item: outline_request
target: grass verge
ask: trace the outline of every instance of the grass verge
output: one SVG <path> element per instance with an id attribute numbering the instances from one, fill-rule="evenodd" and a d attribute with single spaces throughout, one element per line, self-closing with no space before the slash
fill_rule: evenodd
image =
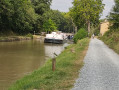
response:
<path id="1" fill-rule="evenodd" d="M 119 54 L 119 28 L 118 30 L 112 31 L 111 30 L 105 33 L 104 36 L 103 35 L 100 39 L 104 41 L 105 45 L 106 44 L 116 52 Z"/>
<path id="2" fill-rule="evenodd" d="M 34 90 L 32 89 L 41 90 L 68 90 L 72 88 L 74 84 L 77 77 L 78 77 L 79 71 L 83 65 L 83 59 L 85 55 L 88 48 L 89 42 L 90 40 L 87 38 L 81 40 L 76 44 L 74 44 L 67 47 L 56 59 L 56 70 L 53 72 L 51 69 L 52 63 L 50 59 L 43 67 L 38 70 L 34 71 L 32 74 L 28 75 L 21 79 L 17 81 L 8 89 L 11 90 Z"/>

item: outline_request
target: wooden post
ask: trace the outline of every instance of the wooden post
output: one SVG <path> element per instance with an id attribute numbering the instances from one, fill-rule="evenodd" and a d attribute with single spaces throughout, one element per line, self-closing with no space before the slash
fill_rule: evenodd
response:
<path id="1" fill-rule="evenodd" d="M 52 61 L 52 71 L 55 71 L 56 65 L 56 58 L 53 58 Z"/>

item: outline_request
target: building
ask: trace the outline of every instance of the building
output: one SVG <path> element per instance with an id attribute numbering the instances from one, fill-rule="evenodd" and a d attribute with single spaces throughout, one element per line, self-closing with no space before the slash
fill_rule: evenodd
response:
<path id="1" fill-rule="evenodd" d="M 106 20 L 100 24 L 100 34 L 103 35 L 104 35 L 105 32 L 109 30 L 109 25 L 110 25 L 109 21 Z"/>

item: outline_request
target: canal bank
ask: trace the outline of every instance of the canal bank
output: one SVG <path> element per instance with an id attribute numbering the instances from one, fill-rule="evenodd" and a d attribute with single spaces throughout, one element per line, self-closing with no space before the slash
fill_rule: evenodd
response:
<path id="1" fill-rule="evenodd" d="M 42 39 L 35 39 L 33 40 L 25 40 L 10 42 L 0 42 L 0 90 L 7 90 L 10 85 L 11 85 L 17 80 L 24 77 L 26 75 L 27 75 L 35 70 L 36 70 L 41 67 L 45 64 L 47 60 L 53 56 L 53 52 L 57 53 L 55 54 L 60 54 L 64 49 L 64 47 L 68 45 L 68 43 L 62 44 L 56 44 L 46 43 L 46 45 Z"/>
<path id="2" fill-rule="evenodd" d="M 0 42 L 11 42 L 16 41 L 27 40 L 31 40 L 32 38 L 31 37 L 19 36 L 11 36 L 7 37 L 0 37 Z"/>
<path id="3" fill-rule="evenodd" d="M 26 40 L 39 39 L 44 40 L 44 36 L 36 35 L 32 35 L 30 34 L 26 36 L 12 36 L 4 37 L 0 37 L 0 42 L 10 42 L 19 41 Z"/>
<path id="4" fill-rule="evenodd" d="M 52 60 L 48 60 L 46 64 L 42 67 L 30 74 L 25 76 L 25 77 L 17 81 L 8 89 L 11 90 L 34 90 L 32 89 L 41 90 L 59 90 L 68 89 L 72 88 L 76 78 L 78 77 L 79 70 L 83 65 L 83 59 L 85 55 L 88 48 L 89 40 L 88 38 L 81 40 L 76 44 L 71 45 L 66 48 L 56 59 L 56 69 L 53 73 L 51 66 L 52 68 Z"/>

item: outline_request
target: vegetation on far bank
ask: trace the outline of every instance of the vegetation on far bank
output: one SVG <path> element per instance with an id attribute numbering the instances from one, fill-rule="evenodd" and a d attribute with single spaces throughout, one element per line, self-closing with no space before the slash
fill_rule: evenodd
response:
<path id="1" fill-rule="evenodd" d="M 15 33 L 19 35 L 25 35 L 29 33 L 33 33 L 46 32 L 50 32 L 56 30 L 62 31 L 65 32 L 77 32 L 80 28 L 85 27 L 90 33 L 90 29 L 92 26 L 95 27 L 99 26 L 99 19 L 104 8 L 104 5 L 102 4 L 102 0 L 83 0 L 77 1 L 79 0 L 73 0 L 73 5 L 67 13 L 58 11 L 59 10 L 52 10 L 50 7 L 52 3 L 52 0 L 1 0 L 0 3 L 0 35 L 3 35 L 9 32 L 11 32 Z M 80 7 L 82 8 L 79 8 Z"/>
<path id="2" fill-rule="evenodd" d="M 15 33 L 19 35 L 25 35 L 29 33 L 31 33 L 33 34 L 35 30 L 35 33 L 43 32 L 48 31 L 52 31 L 56 29 L 65 32 L 72 32 L 73 30 L 72 20 L 67 13 L 64 13 L 57 10 L 52 10 L 50 7 L 52 0 L 0 0 L 0 36 L 3 35 L 8 34 L 9 36 L 10 32 L 11 32 Z"/>
<path id="3" fill-rule="evenodd" d="M 46 90 L 64 90 L 64 89 L 68 90 L 72 88 L 74 84 L 76 78 L 78 77 L 79 71 L 83 65 L 83 59 L 86 53 L 88 47 L 89 41 L 89 40 L 90 39 L 86 38 L 81 40 L 76 44 L 74 44 L 67 47 L 56 59 L 56 69 L 53 73 L 52 68 L 52 62 L 51 60 L 47 61 L 47 63 L 41 68 L 40 69 L 35 71 L 31 74 L 26 76 L 20 80 L 16 81 L 9 89 L 10 90 L 31 90 L 35 89 Z"/>
<path id="4" fill-rule="evenodd" d="M 14 34 L 15 35 L 5 36 L 0 36 L 0 42 L 5 42 L 18 41 L 25 40 L 29 40 L 33 39 L 33 35 L 32 34 L 28 34 L 23 36 L 18 36 Z"/>

